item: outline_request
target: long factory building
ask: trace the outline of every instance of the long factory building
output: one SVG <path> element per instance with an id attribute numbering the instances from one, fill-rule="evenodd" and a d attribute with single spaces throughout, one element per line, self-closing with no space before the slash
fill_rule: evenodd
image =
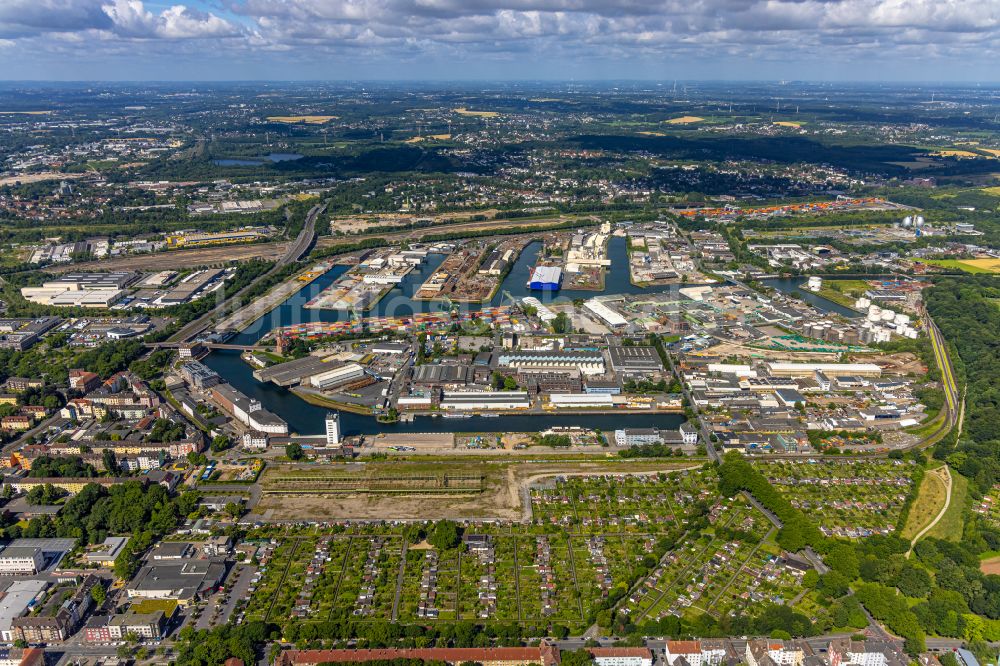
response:
<path id="1" fill-rule="evenodd" d="M 440 404 L 441 408 L 447 411 L 505 410 L 526 409 L 530 407 L 530 399 L 526 391 L 445 391 Z"/>
<path id="2" fill-rule="evenodd" d="M 862 377 L 879 377 L 882 373 L 881 367 L 875 364 L 867 363 L 798 363 L 768 362 L 766 366 L 771 376 L 801 377 L 809 377 L 819 372 L 829 376 L 843 376 L 854 375 Z"/>
<path id="3" fill-rule="evenodd" d="M 235 418 L 245 425 L 255 430 L 271 434 L 287 435 L 289 431 L 288 425 L 285 421 L 273 413 L 263 408 L 260 402 L 249 398 L 226 382 L 211 387 L 210 392 L 215 401 Z"/>
<path id="4" fill-rule="evenodd" d="M 606 370 L 605 357 L 601 351 L 516 351 L 504 352 L 497 355 L 497 365 L 501 367 L 516 368 L 578 368 L 583 375 L 599 375 L 604 374 Z"/>

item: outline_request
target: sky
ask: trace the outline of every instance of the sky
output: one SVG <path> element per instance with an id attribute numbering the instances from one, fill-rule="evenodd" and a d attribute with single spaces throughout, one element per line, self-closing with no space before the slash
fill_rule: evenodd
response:
<path id="1" fill-rule="evenodd" d="M 178 0 L 0 0 L 0 79 L 9 80 L 502 80 L 598 80 L 651 79 L 914 81 L 1000 82 L 1000 0 Z"/>

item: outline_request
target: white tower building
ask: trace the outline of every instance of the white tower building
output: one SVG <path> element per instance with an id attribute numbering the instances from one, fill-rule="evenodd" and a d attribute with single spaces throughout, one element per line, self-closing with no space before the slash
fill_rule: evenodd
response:
<path id="1" fill-rule="evenodd" d="M 326 432 L 326 442 L 328 446 L 335 446 L 340 444 L 341 438 L 341 434 L 339 418 L 339 413 L 335 412 L 328 412 L 325 420 Z"/>

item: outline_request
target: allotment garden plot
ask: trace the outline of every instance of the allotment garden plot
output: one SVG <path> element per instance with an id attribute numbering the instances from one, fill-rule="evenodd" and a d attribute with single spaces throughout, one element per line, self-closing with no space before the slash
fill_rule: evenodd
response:
<path id="1" fill-rule="evenodd" d="M 841 460 L 809 463 L 787 462 L 758 463 L 758 467 L 776 489 L 787 496 L 793 505 L 804 510 L 819 526 L 826 535 L 850 538 L 866 537 L 875 534 L 890 534 L 896 529 L 902 508 L 913 486 L 913 476 L 917 468 L 910 461 L 896 460 Z"/>
<path id="2" fill-rule="evenodd" d="M 642 625 L 671 615 L 691 619 L 706 612 L 717 618 L 722 615 L 751 612 L 755 603 L 790 603 L 802 591 L 801 580 L 804 570 L 791 566 L 773 540 L 775 530 L 769 521 L 742 497 L 730 499 L 714 498 L 707 514 L 691 521 L 687 536 L 664 555 L 656 569 L 622 600 L 620 612 L 630 624 Z"/>
<path id="3" fill-rule="evenodd" d="M 403 538 L 395 535 L 339 535 L 282 535 L 265 540 L 258 550 L 261 578 L 255 589 L 246 612 L 247 620 L 264 620 L 280 623 L 290 618 L 321 620 L 353 618 L 358 619 L 391 619 L 395 602 L 396 579 L 403 553 Z"/>
<path id="4" fill-rule="evenodd" d="M 246 614 L 247 620 L 264 619 L 275 623 L 332 621 L 422 623 L 459 621 L 513 623 L 537 627 L 560 625 L 582 632 L 593 623 L 596 612 L 609 609 L 658 564 L 659 556 L 678 546 L 689 524 L 706 522 L 713 515 L 730 522 L 718 496 L 714 471 L 701 469 L 640 476 L 568 477 L 531 491 L 533 519 L 530 523 L 500 521 L 464 524 L 461 544 L 442 550 L 424 541 L 408 542 L 402 525 L 364 524 L 290 527 L 266 526 L 248 536 L 258 547 L 259 574 Z M 762 523 L 748 554 L 769 529 Z M 719 600 L 727 598 L 719 587 Z"/>
<path id="5" fill-rule="evenodd" d="M 577 634 L 592 625 L 598 613 L 616 610 L 619 618 L 640 627 L 671 615 L 690 620 L 706 615 L 717 619 L 738 614 L 753 614 L 771 604 L 788 605 L 812 618 L 819 613 L 816 595 L 802 585 L 811 564 L 782 550 L 775 542 L 776 528 L 743 496 L 721 497 L 715 469 L 709 467 L 631 475 L 570 476 L 540 480 L 530 489 L 531 521 L 482 521 L 463 524 L 462 542 L 446 550 L 406 539 L 403 526 L 369 522 L 344 525 L 263 528 L 250 536 L 257 540 L 260 574 L 245 617 L 280 623 L 338 620 L 416 624 L 463 622 L 517 624 L 543 632 L 558 624 Z M 911 484 L 914 468 L 909 462 L 872 460 L 809 464 L 761 463 L 761 467 L 778 488 L 827 527 L 862 527 L 869 532 L 894 525 Z"/>
<path id="6" fill-rule="evenodd" d="M 704 513 L 708 504 L 717 497 L 717 478 L 713 471 L 700 469 L 643 475 L 609 475 L 598 477 L 572 477 L 560 479 L 532 491 L 532 515 L 536 525 L 558 525 L 573 532 L 601 534 L 607 531 L 629 533 L 645 533 L 675 526 L 683 526 L 691 515 Z"/>

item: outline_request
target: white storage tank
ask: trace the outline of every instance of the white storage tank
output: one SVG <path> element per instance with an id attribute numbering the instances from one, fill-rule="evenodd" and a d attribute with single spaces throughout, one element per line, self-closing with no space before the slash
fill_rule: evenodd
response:
<path id="1" fill-rule="evenodd" d="M 896 313 L 891 310 L 883 310 L 881 317 L 882 321 L 889 322 L 893 321 L 895 319 Z"/>
<path id="2" fill-rule="evenodd" d="M 896 324 L 901 326 L 908 325 L 910 321 L 909 315 L 903 313 L 899 313 L 895 315 L 894 320 Z"/>
<path id="3" fill-rule="evenodd" d="M 855 303 L 855 307 L 860 311 L 866 310 L 871 305 L 871 301 L 866 297 L 860 297 Z"/>

